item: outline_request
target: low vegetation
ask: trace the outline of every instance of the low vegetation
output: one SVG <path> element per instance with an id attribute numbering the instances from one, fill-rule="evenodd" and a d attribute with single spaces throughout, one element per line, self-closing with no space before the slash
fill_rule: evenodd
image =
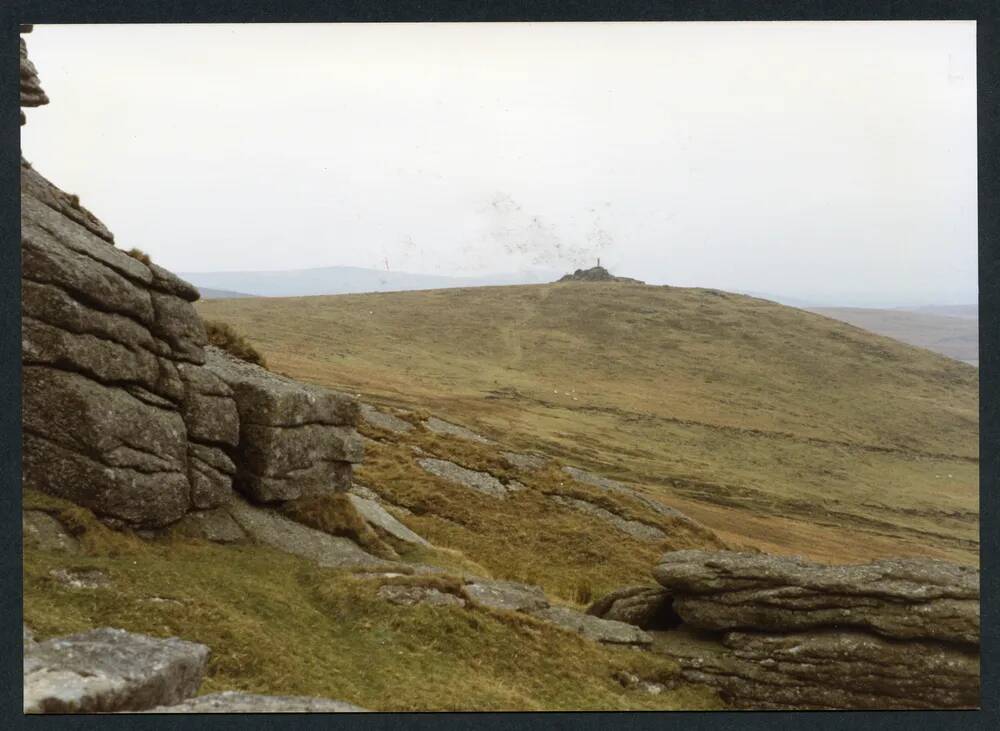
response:
<path id="1" fill-rule="evenodd" d="M 372 554 L 385 558 L 396 558 L 396 552 L 380 538 L 357 511 L 346 493 L 334 493 L 308 496 L 284 503 L 281 509 L 285 515 L 295 521 L 332 535 L 349 538 Z"/>
<path id="2" fill-rule="evenodd" d="M 136 248 L 132 248 L 124 252 L 130 257 L 148 266 L 152 264 L 152 259 L 147 253 L 140 249 Z"/>
<path id="3" fill-rule="evenodd" d="M 42 639 L 106 625 L 160 637 L 177 636 L 208 645 L 213 650 L 202 694 L 228 690 L 336 698 L 375 710 L 412 711 L 441 710 L 631 710 L 718 708 L 720 703 L 709 690 L 682 685 L 657 695 L 623 688 L 616 678 L 626 673 L 657 682 L 676 682 L 676 666 L 665 657 L 599 645 L 529 617 L 469 608 L 430 606 L 399 607 L 376 597 L 381 581 L 404 581 L 454 592 L 458 580 L 445 576 L 373 580 L 319 567 L 307 561 L 260 546 L 221 546 L 175 536 L 145 542 L 120 535 L 113 549 L 96 537 L 81 555 L 70 557 L 26 547 L 24 558 L 24 619 Z M 72 588 L 58 581 L 50 572 L 61 569 L 101 571 L 111 583 L 102 588 Z M 82 537 L 104 535 L 99 522 L 81 508 L 72 508 Z M 65 517 L 70 508 L 56 499 L 28 494 L 26 504 Z"/>
<path id="4" fill-rule="evenodd" d="M 605 475 L 644 486 L 648 493 L 710 526 L 728 541 L 778 553 L 804 554 L 823 561 L 859 561 L 886 555 L 924 555 L 971 563 L 978 562 L 978 373 L 973 367 L 810 313 L 763 300 L 716 291 L 607 282 L 313 297 L 198 302 L 203 315 L 249 331 L 275 367 L 295 378 L 362 395 L 371 400 L 454 420 L 523 451 L 539 451 Z M 486 503 L 459 486 L 448 488 L 413 466 L 409 455 L 390 449 L 374 455 L 361 471 L 415 511 L 414 521 L 445 545 L 470 549 L 459 527 L 467 520 L 470 535 L 488 524 L 499 533 L 496 545 L 517 554 L 521 535 L 533 536 L 526 516 L 547 503 L 524 504 L 522 513 Z M 550 537 L 547 548 L 536 535 L 510 570 L 527 574 L 557 555 L 563 568 L 578 560 L 578 544 Z M 476 468 L 471 452 L 456 462 Z M 489 470 L 503 477 L 506 467 L 494 462 Z"/>
<path id="5" fill-rule="evenodd" d="M 368 444 L 364 463 L 356 470 L 357 480 L 378 492 L 385 500 L 410 512 L 402 521 L 433 544 L 458 550 L 495 577 L 537 584 L 566 603 L 586 604 L 592 598 L 630 583 L 650 583 L 650 568 L 664 551 L 704 545 L 686 533 L 671 531 L 664 518 L 632 497 L 608 493 L 596 487 L 575 482 L 556 465 L 541 470 L 524 472 L 508 466 L 500 457 L 496 447 L 432 433 L 422 425 L 402 437 L 362 423 L 361 431 L 377 441 Z M 505 482 L 516 480 L 528 487 L 501 500 L 425 472 L 416 461 L 425 456 L 446 459 L 473 470 L 487 471 Z M 621 516 L 661 527 L 669 537 L 661 543 L 642 541 L 621 532 L 599 518 L 554 504 L 549 495 L 573 496 L 605 507 Z"/>
<path id="6" fill-rule="evenodd" d="M 267 368 L 267 362 L 263 355 L 240 333 L 230 325 L 224 322 L 215 320 L 203 320 L 209 344 L 219 348 L 239 359 Z"/>

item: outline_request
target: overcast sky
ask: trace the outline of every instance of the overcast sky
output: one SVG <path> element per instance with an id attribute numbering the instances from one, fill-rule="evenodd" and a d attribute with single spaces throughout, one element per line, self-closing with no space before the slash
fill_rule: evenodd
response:
<path id="1" fill-rule="evenodd" d="M 770 293 L 834 304 L 876 305 L 975 302 L 977 289 L 975 24 L 971 22 L 894 22 L 890 23 L 728 23 L 37 26 L 25 39 L 51 105 L 29 111 L 22 151 L 38 170 L 84 203 L 114 231 L 120 246 L 141 248 L 174 271 L 282 269 L 346 265 L 457 275 L 590 266 L 597 257 L 616 273 L 657 283 Z"/>

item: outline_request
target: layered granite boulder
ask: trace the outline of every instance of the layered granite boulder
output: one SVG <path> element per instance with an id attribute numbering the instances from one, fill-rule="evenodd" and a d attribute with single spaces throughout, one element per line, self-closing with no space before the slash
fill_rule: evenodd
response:
<path id="1" fill-rule="evenodd" d="M 72 195 L 57 188 L 22 159 L 21 165 L 23 486 L 65 498 L 90 509 L 111 525 L 155 529 L 174 523 L 190 511 L 212 511 L 232 498 L 234 478 L 246 494 L 257 501 L 289 500 L 314 490 L 348 487 L 352 463 L 361 460 L 361 443 L 354 430 L 358 406 L 349 398 L 276 376 L 215 351 L 206 351 L 207 333 L 193 303 L 200 297 L 197 289 L 140 254 L 118 248 L 110 231 Z M 48 102 L 21 41 L 21 104 L 30 107 Z"/>
<path id="2" fill-rule="evenodd" d="M 673 607 L 687 624 L 704 629 L 751 629 L 789 631 L 831 626 L 855 628 L 898 639 L 928 639 L 975 644 L 979 642 L 979 574 L 977 570 L 931 559 L 891 559 L 864 565 L 828 566 L 788 557 L 730 552 L 680 551 L 666 554 L 652 572 L 657 580 L 674 595 Z"/>
<path id="3" fill-rule="evenodd" d="M 203 368 L 206 336 L 201 320 L 191 305 L 198 293 L 165 270 L 157 271 L 114 246 L 103 225 L 30 167 L 22 163 L 22 330 L 23 486 L 68 498 L 108 518 L 141 527 L 158 527 L 177 520 L 192 506 L 192 476 L 211 472 L 215 490 L 195 489 L 201 507 L 216 506 L 230 489 L 226 461 L 218 446 L 233 442 L 239 425 L 228 387 Z M 214 434 L 203 426 L 204 419 L 191 407 L 206 388 L 222 402 L 212 418 L 220 426 Z"/>
<path id="4" fill-rule="evenodd" d="M 672 597 L 672 607 L 682 620 L 684 630 L 700 633 L 701 644 L 668 643 L 687 680 L 715 686 L 726 701 L 740 708 L 881 709 L 969 708 L 979 705 L 979 572 L 971 568 L 929 559 L 890 559 L 863 565 L 829 566 L 792 558 L 751 553 L 691 551 L 668 552 L 654 569 L 654 576 Z"/>
<path id="5" fill-rule="evenodd" d="M 19 89 L 20 107 L 35 107 L 49 103 L 49 99 L 41 87 L 36 68 L 27 56 L 26 40 L 19 38 L 20 50 Z M 31 33 L 32 25 L 23 25 L 19 27 L 21 33 Z M 20 124 L 25 124 L 26 118 L 22 110 L 20 116 Z"/>
<path id="6" fill-rule="evenodd" d="M 358 402 L 346 395 L 299 383 L 233 357 L 221 350 L 209 346 L 207 350 L 207 364 L 209 371 L 219 377 L 232 391 L 239 416 L 239 441 L 235 456 L 236 470 L 235 481 L 238 489 L 257 502 L 271 502 L 289 500 L 329 490 L 347 490 L 350 485 L 353 464 L 362 461 L 364 445 L 355 429 L 359 414 Z"/>

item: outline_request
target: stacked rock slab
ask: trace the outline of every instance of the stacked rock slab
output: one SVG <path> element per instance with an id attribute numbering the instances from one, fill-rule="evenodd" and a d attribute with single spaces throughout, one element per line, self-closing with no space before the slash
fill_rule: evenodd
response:
<path id="1" fill-rule="evenodd" d="M 223 449 L 234 446 L 239 427 L 229 388 L 204 368 L 205 330 L 192 304 L 198 292 L 163 269 L 140 262 L 114 246 L 102 225 L 33 169 L 22 163 L 22 330 L 23 486 L 64 497 L 126 524 L 153 528 L 173 522 L 193 507 L 218 506 L 230 489 L 229 476 L 234 469 Z M 210 417 L 196 406 L 203 397 L 218 402 Z"/>
<path id="2" fill-rule="evenodd" d="M 41 87 L 36 69 L 28 57 L 25 39 L 19 38 L 20 50 L 19 91 L 21 107 L 35 107 L 49 103 L 49 99 Z M 31 33 L 32 25 L 23 25 L 19 28 L 21 33 Z M 20 124 L 25 124 L 26 118 L 22 110 L 20 116 Z"/>
<path id="3" fill-rule="evenodd" d="M 210 346 L 207 350 L 208 369 L 228 385 L 232 391 L 239 414 L 239 439 L 235 456 L 237 488 L 257 502 L 285 501 L 333 489 L 347 490 L 351 484 L 352 464 L 362 461 L 364 445 L 355 429 L 359 414 L 358 403 L 346 395 L 302 384 L 231 356 Z"/>
<path id="4" fill-rule="evenodd" d="M 979 571 L 931 559 L 891 559 L 865 565 L 827 566 L 793 558 L 729 552 L 680 551 L 664 554 L 653 575 L 673 597 L 673 608 L 688 627 L 719 632 L 726 651 L 680 658 L 687 679 L 716 686 L 734 706 L 750 708 L 967 708 L 979 705 Z"/>
<path id="5" fill-rule="evenodd" d="M 358 409 L 350 399 L 272 375 L 251 365 L 246 370 L 217 352 L 206 353 L 207 335 L 193 303 L 200 295 L 193 286 L 144 258 L 134 258 L 115 246 L 113 234 L 73 196 L 62 191 L 21 160 L 23 486 L 70 500 L 91 509 L 110 524 L 155 529 L 179 521 L 187 512 L 212 510 L 230 501 L 234 477 L 251 498 L 267 501 L 293 498 L 313 489 L 348 486 L 351 463 L 361 459 L 360 443 L 354 429 Z M 21 104 L 31 106 L 48 103 L 22 42 L 21 69 Z"/>

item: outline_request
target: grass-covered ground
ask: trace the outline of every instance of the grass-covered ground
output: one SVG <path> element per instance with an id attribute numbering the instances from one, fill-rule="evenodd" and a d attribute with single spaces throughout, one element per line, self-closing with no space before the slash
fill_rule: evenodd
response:
<path id="1" fill-rule="evenodd" d="M 70 556 L 26 547 L 24 565 L 25 620 L 40 639 L 107 625 L 161 637 L 176 636 L 206 644 L 213 650 L 201 693 L 235 689 L 271 694 L 313 695 L 343 700 L 374 710 L 601 710 L 718 708 L 718 699 L 707 690 L 684 686 L 655 695 L 622 687 L 615 674 L 625 672 L 650 681 L 672 683 L 677 668 L 663 656 L 600 645 L 525 616 L 465 608 L 391 605 L 375 597 L 380 580 L 319 568 L 310 562 L 260 546 L 220 546 L 174 536 L 146 541 L 104 529 L 87 511 L 52 499 L 28 494 L 25 506 L 46 509 L 72 527 L 83 543 L 84 553 Z M 70 589 L 49 574 L 55 569 L 101 570 L 111 582 L 106 588 Z M 447 577 L 428 579 L 447 586 Z"/>
<path id="2" fill-rule="evenodd" d="M 299 298 L 220 300 L 198 303 L 203 316 L 231 323 L 265 354 L 272 368 L 301 379 L 363 395 L 378 402 L 429 411 L 471 427 L 514 448 L 542 452 L 605 475 L 630 481 L 713 528 L 724 539 L 774 552 L 804 554 L 826 561 L 858 561 L 886 555 L 925 555 L 972 563 L 978 562 L 978 372 L 970 366 L 817 315 L 762 300 L 710 290 L 576 282 L 563 284 Z M 523 518 L 503 512 L 491 524 L 488 511 L 508 508 L 484 505 L 475 519 L 507 534 L 494 540 L 525 548 L 512 550 L 511 569 L 527 574 L 533 563 L 587 563 L 559 526 L 545 526 L 534 503 L 526 503 Z M 420 490 L 422 475 L 391 449 L 377 453 L 360 472 L 402 501 L 447 500 L 446 488 Z M 472 551 L 472 539 L 427 512 L 416 523 L 444 545 Z M 630 564 L 612 546 L 598 545 L 593 551 L 631 574 Z M 467 490 L 439 514 L 443 517 L 475 510 Z"/>

